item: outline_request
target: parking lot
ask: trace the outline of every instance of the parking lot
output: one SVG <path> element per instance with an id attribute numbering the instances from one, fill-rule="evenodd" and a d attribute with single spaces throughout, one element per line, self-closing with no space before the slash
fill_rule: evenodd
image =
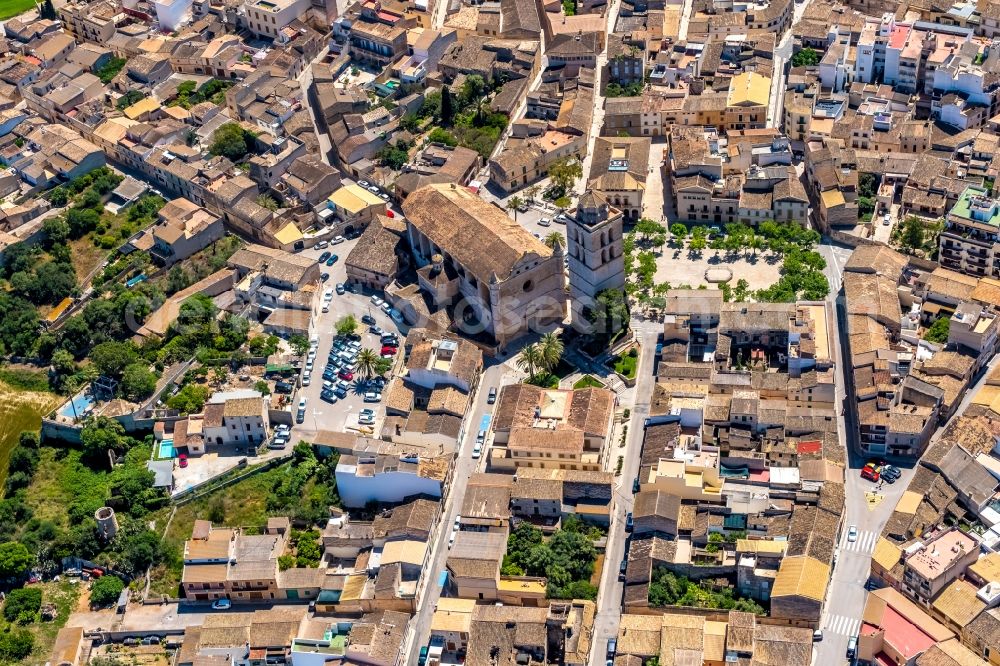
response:
<path id="1" fill-rule="evenodd" d="M 303 423 L 294 425 L 292 442 L 301 437 L 309 439 L 318 431 L 353 432 L 368 434 L 379 431 L 384 414 L 382 403 L 364 403 L 366 389 L 355 378 L 350 381 L 346 396 L 332 404 L 323 400 L 320 395 L 324 387 L 323 371 L 335 339 L 337 322 L 346 315 L 353 315 L 359 321 L 360 349 L 372 349 L 378 354 L 382 346 L 379 336 L 369 332 L 369 326 L 360 324 L 362 317 L 369 316 L 385 331 L 399 334 L 401 343 L 409 327 L 398 325 L 384 312 L 370 301 L 371 293 L 354 293 L 347 291 L 341 295 L 336 294 L 336 285 L 346 282 L 345 260 L 356 243 L 357 239 L 348 239 L 341 243 L 324 248 L 305 249 L 301 254 L 318 260 L 322 252 L 331 252 L 339 257 L 331 267 L 324 265 L 320 269 L 329 276 L 323 283 L 323 289 L 335 290 L 330 302 L 329 312 L 318 314 L 314 322 L 314 332 L 318 337 L 317 352 L 309 385 L 301 388 L 296 394 L 292 409 L 295 413 L 300 398 L 306 398 Z M 364 408 L 374 409 L 375 415 L 374 424 L 362 426 L 358 423 L 359 415 Z M 398 354 L 395 360 L 397 366 L 401 360 Z M 392 371 L 386 376 L 391 379 Z"/>

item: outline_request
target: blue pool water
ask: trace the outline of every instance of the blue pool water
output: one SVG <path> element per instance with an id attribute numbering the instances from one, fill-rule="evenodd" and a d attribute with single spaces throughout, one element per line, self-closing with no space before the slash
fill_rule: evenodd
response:
<path id="1" fill-rule="evenodd" d="M 74 411 L 77 417 L 81 417 L 93 406 L 93 398 L 85 394 L 80 394 L 71 401 L 66 403 L 59 411 L 60 415 L 67 418 L 74 418 Z"/>
<path id="2" fill-rule="evenodd" d="M 128 280 L 125 285 L 130 288 L 141 282 L 146 280 L 147 278 L 146 274 L 142 274 Z"/>
<path id="3" fill-rule="evenodd" d="M 171 459 L 177 456 L 174 448 L 172 439 L 165 439 L 161 441 L 159 448 L 159 459 Z"/>

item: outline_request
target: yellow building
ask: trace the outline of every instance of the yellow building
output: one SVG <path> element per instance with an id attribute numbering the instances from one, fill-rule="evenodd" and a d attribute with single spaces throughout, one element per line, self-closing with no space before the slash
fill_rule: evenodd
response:
<path id="1" fill-rule="evenodd" d="M 352 183 L 341 187 L 328 197 L 328 208 L 346 225 L 357 228 L 366 226 L 373 220 L 375 215 L 380 214 L 384 215 L 386 211 L 386 202 L 378 196 L 357 184 Z"/>
<path id="2" fill-rule="evenodd" d="M 768 108 L 770 99 L 771 79 L 750 70 L 731 78 L 726 105 L 725 124 L 727 130 L 761 129 L 766 126 Z"/>
<path id="3" fill-rule="evenodd" d="M 684 461 L 661 459 L 650 471 L 649 478 L 642 480 L 644 490 L 658 490 L 679 497 L 684 500 L 692 500 L 702 502 L 721 502 L 724 479 L 720 477 L 716 468 L 688 464 Z M 652 487 L 647 487 L 647 482 Z"/>

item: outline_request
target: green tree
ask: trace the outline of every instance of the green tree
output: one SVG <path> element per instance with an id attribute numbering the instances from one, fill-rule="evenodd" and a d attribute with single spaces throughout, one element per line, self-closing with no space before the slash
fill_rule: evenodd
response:
<path id="1" fill-rule="evenodd" d="M 124 588 L 124 584 L 121 579 L 113 575 L 105 575 L 98 579 L 92 586 L 90 593 L 90 598 L 92 606 L 99 607 L 106 607 L 116 602 Z"/>
<path id="2" fill-rule="evenodd" d="M 594 307 L 585 309 L 585 316 L 602 334 L 610 336 L 628 325 L 630 318 L 628 305 L 622 290 L 609 289 L 598 293 Z"/>
<path id="3" fill-rule="evenodd" d="M 648 242 L 652 237 L 667 233 L 665 226 L 649 218 L 640 218 L 635 225 L 633 231 L 643 240 Z"/>
<path id="4" fill-rule="evenodd" d="M 278 210 L 279 206 L 278 202 L 271 196 L 266 194 L 260 194 L 255 200 L 258 205 L 268 210 L 273 211 Z"/>
<path id="5" fill-rule="evenodd" d="M 47 218 L 41 227 L 46 239 L 46 243 L 48 247 L 65 242 L 69 237 L 70 233 L 70 229 L 68 224 L 64 218 L 60 216 Z"/>
<path id="6" fill-rule="evenodd" d="M 349 314 L 338 320 L 336 324 L 336 330 L 338 335 L 346 336 L 355 333 L 359 326 L 358 321 L 353 315 Z"/>
<path id="7" fill-rule="evenodd" d="M 922 248 L 925 241 L 923 224 L 919 218 L 915 216 L 909 216 L 904 223 L 901 234 L 901 244 L 912 251 L 914 251 Z"/>
<path id="8" fill-rule="evenodd" d="M 793 55 L 791 63 L 793 67 L 812 66 L 819 64 L 820 58 L 819 53 L 810 47 L 807 47 L 800 50 Z"/>
<path id="9" fill-rule="evenodd" d="M 294 353 L 300 356 L 304 355 L 308 352 L 310 345 L 308 339 L 301 335 L 293 335 L 289 338 L 288 342 Z"/>
<path id="10" fill-rule="evenodd" d="M 671 237 L 682 244 L 687 235 L 687 227 L 681 223 L 675 223 L 670 226 Z"/>
<path id="11" fill-rule="evenodd" d="M 929 328 L 925 332 L 923 338 L 928 341 L 933 343 L 942 344 L 947 343 L 949 337 L 950 327 L 950 318 L 946 316 L 941 316 L 935 320 Z"/>
<path id="12" fill-rule="evenodd" d="M 130 342 L 107 341 L 94 346 L 89 354 L 89 358 L 100 375 L 116 378 L 120 378 L 126 367 L 138 361 L 139 356 L 134 344 Z"/>
<path id="13" fill-rule="evenodd" d="M 12 590 L 7 594 L 3 609 L 3 615 L 8 622 L 17 622 L 21 624 L 28 624 L 34 621 L 41 606 L 42 600 L 41 588 L 35 587 L 29 588 L 19 588 Z"/>
<path id="14" fill-rule="evenodd" d="M 532 343 L 525 346 L 522 350 L 517 362 L 518 367 L 522 370 L 527 372 L 530 377 L 534 377 L 537 371 L 543 364 L 542 356 L 540 347 L 536 343 Z"/>
<path id="15" fill-rule="evenodd" d="M 207 387 L 192 383 L 186 385 L 176 394 L 167 399 L 167 406 L 183 413 L 190 414 L 200 412 L 208 398 L 210 392 Z"/>
<path id="16" fill-rule="evenodd" d="M 81 443 L 85 454 L 89 457 L 103 456 L 109 449 L 119 453 L 123 452 L 132 446 L 133 440 L 125 434 L 125 430 L 121 423 L 114 419 L 104 416 L 89 417 L 81 430 Z"/>
<path id="17" fill-rule="evenodd" d="M 406 131 L 413 133 L 417 132 L 420 127 L 420 119 L 416 114 L 408 113 L 400 119 L 400 128 Z"/>
<path id="18" fill-rule="evenodd" d="M 34 561 L 34 557 L 22 543 L 14 541 L 10 541 L 0 544 L 0 578 L 6 578 L 19 577 L 25 573 Z"/>
<path id="19" fill-rule="evenodd" d="M 557 247 L 565 247 L 565 238 L 559 231 L 553 231 L 546 235 L 543 241 L 545 245 L 554 250 Z"/>
<path id="20" fill-rule="evenodd" d="M 39 14 L 40 18 L 53 21 L 57 19 L 56 11 L 54 7 L 53 0 L 43 0 L 39 7 Z"/>
<path id="21" fill-rule="evenodd" d="M 514 219 L 516 222 L 518 213 L 520 208 L 524 206 L 524 201 L 518 196 L 516 195 L 511 197 L 508 201 L 506 205 L 507 210 L 513 213 Z"/>
<path id="22" fill-rule="evenodd" d="M 555 333 L 546 333 L 542 337 L 538 344 L 540 356 L 541 365 L 548 373 L 556 368 L 561 360 L 564 350 L 564 344 L 560 338 Z"/>
<path id="23" fill-rule="evenodd" d="M 244 158 L 249 150 L 244 129 L 238 123 L 230 122 L 222 125 L 213 133 L 209 149 L 210 153 L 217 156 L 223 156 L 235 162 Z"/>
<path id="24" fill-rule="evenodd" d="M 26 630 L 22 629 L 16 629 L 4 633 L 0 633 L 0 659 L 11 662 L 17 662 L 25 659 L 31 654 L 34 647 L 34 638 L 32 634 Z"/>
<path id="25" fill-rule="evenodd" d="M 365 348 L 358 353 L 358 363 L 357 368 L 360 375 L 365 379 L 369 379 L 376 375 L 381 357 L 373 349 Z"/>
<path id="26" fill-rule="evenodd" d="M 453 122 L 455 111 L 450 89 L 445 85 L 441 90 L 440 111 L 441 124 L 446 127 L 451 126 Z"/>
<path id="27" fill-rule="evenodd" d="M 145 362 L 137 362 L 126 367 L 123 372 L 120 388 L 123 397 L 135 403 L 150 397 L 155 391 L 157 383 L 157 375 L 149 369 Z"/>
<path id="28" fill-rule="evenodd" d="M 578 179 L 582 177 L 582 164 L 574 158 L 569 157 L 565 157 L 555 161 L 549 168 L 548 174 L 551 181 L 558 191 L 565 195 L 573 186 Z"/>

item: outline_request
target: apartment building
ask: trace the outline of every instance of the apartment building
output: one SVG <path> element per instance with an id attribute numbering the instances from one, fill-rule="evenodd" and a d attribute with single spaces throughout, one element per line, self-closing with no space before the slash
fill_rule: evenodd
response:
<path id="1" fill-rule="evenodd" d="M 153 239 L 149 251 L 155 262 L 166 267 L 183 260 L 214 242 L 222 238 L 225 232 L 222 219 L 203 208 L 183 198 L 178 198 L 168 203 L 159 211 L 157 223 L 146 232 Z"/>
<path id="2" fill-rule="evenodd" d="M 104 0 L 94 3 L 72 2 L 62 6 L 57 11 L 65 29 L 78 41 L 87 41 L 102 45 L 107 44 L 116 31 L 118 25 L 124 23 L 127 17 L 122 8 L 121 4 L 112 0 Z"/>
<path id="3" fill-rule="evenodd" d="M 245 22 L 248 29 L 258 36 L 273 39 L 277 38 L 283 29 L 307 11 L 311 5 L 309 0 L 246 0 L 244 7 L 246 15 Z"/>
<path id="4" fill-rule="evenodd" d="M 1000 200 L 992 198 L 986 189 L 970 185 L 963 192 L 958 201 L 947 214 L 944 229 L 939 238 L 940 255 L 942 266 L 975 276 L 1000 277 L 1000 255 L 997 251 L 997 244 L 1000 240 Z"/>
<path id="5" fill-rule="evenodd" d="M 902 584 L 903 591 L 920 603 L 927 605 L 951 582 L 964 574 L 968 566 L 976 562 L 979 556 L 979 544 L 973 537 L 954 527 L 912 550 L 905 560 Z"/>

